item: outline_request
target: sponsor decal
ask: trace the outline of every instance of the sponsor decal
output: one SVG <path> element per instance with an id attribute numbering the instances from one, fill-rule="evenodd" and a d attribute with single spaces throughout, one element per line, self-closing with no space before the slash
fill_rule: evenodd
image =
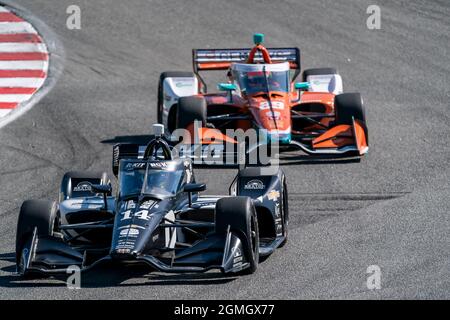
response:
<path id="1" fill-rule="evenodd" d="M 189 183 L 192 181 L 192 167 L 191 162 L 186 160 L 183 163 L 185 170 L 186 178 L 186 182 Z"/>
<path id="2" fill-rule="evenodd" d="M 119 158 L 120 150 L 119 146 L 115 146 L 113 149 L 113 166 L 118 166 L 119 164 Z"/>
<path id="3" fill-rule="evenodd" d="M 197 55 L 196 62 L 210 62 L 223 61 L 238 62 L 242 62 L 247 60 L 249 55 L 249 49 L 215 49 L 213 50 L 203 49 L 201 50 L 197 50 Z M 273 49 L 268 49 L 272 61 L 295 61 L 296 57 L 296 52 L 294 48 L 275 48 Z M 262 54 L 259 52 L 257 52 L 254 57 L 254 61 L 263 61 Z"/>
<path id="4" fill-rule="evenodd" d="M 261 180 L 253 179 L 255 180 L 251 180 L 245 184 L 244 189 L 247 190 L 262 190 L 266 187 L 265 186 Z"/>
<path id="5" fill-rule="evenodd" d="M 277 236 L 281 236 L 282 234 L 282 227 L 281 223 L 279 224 L 277 224 L 276 227 L 276 234 Z"/>
<path id="6" fill-rule="evenodd" d="M 281 101 L 272 101 L 272 108 L 275 109 L 284 109 L 285 106 L 283 102 Z M 259 108 L 263 110 L 266 109 L 270 109 L 270 105 L 268 101 L 263 101 L 259 106 Z"/>
<path id="7" fill-rule="evenodd" d="M 167 163 L 163 162 L 150 162 L 149 164 L 151 168 L 167 168 Z"/>
<path id="8" fill-rule="evenodd" d="M 135 202 L 133 200 L 129 200 L 127 203 L 127 209 L 134 209 L 136 206 Z"/>
<path id="9" fill-rule="evenodd" d="M 151 200 L 149 200 L 144 202 L 140 205 L 140 209 L 147 209 L 147 210 L 151 208 L 154 205 L 155 201 Z"/>
<path id="10" fill-rule="evenodd" d="M 238 247 L 234 254 L 233 259 L 233 268 L 242 268 L 243 258 L 241 250 Z"/>
<path id="11" fill-rule="evenodd" d="M 177 82 L 176 85 L 177 88 L 190 87 L 194 86 L 193 85 L 193 81 L 186 81 L 182 82 Z"/>
<path id="12" fill-rule="evenodd" d="M 144 162 L 139 162 L 137 163 L 128 163 L 125 167 L 124 169 L 128 171 L 134 170 L 137 169 L 141 169 L 145 167 L 146 163 Z"/>
<path id="13" fill-rule="evenodd" d="M 128 253 L 132 250 L 130 249 L 134 249 L 134 243 L 132 244 L 127 244 L 123 243 L 125 244 L 120 244 L 115 247 L 116 251 L 121 250 L 126 250 L 128 251 L 123 253 Z"/>
<path id="14" fill-rule="evenodd" d="M 280 218 L 281 216 L 280 207 L 279 203 L 276 203 L 275 208 L 275 216 L 276 218 Z"/>
<path id="15" fill-rule="evenodd" d="M 76 192 L 91 192 L 92 188 L 92 187 L 91 183 L 87 181 L 83 181 L 83 182 L 78 183 L 76 187 L 74 187 L 73 191 Z"/>
<path id="16" fill-rule="evenodd" d="M 138 229 L 130 228 L 129 229 L 125 229 L 120 231 L 120 237 L 124 237 L 126 236 L 133 237 L 137 237 L 139 235 L 139 231 Z"/>
<path id="17" fill-rule="evenodd" d="M 276 111 L 272 112 L 274 113 L 270 112 L 267 112 L 267 117 L 272 120 L 280 120 L 281 118 L 281 113 Z"/>
<path id="18" fill-rule="evenodd" d="M 145 227 L 139 225 L 131 224 L 132 225 L 127 225 L 119 227 L 119 230 L 127 228 L 136 228 L 145 230 Z"/>
<path id="19" fill-rule="evenodd" d="M 130 249 L 120 248 L 116 250 L 118 252 L 116 253 L 122 254 L 126 254 L 130 253 L 131 250 Z"/>
<path id="20" fill-rule="evenodd" d="M 126 210 L 120 214 L 124 216 L 121 219 L 121 221 L 127 220 L 133 218 L 131 217 L 135 217 L 139 219 L 148 221 L 152 218 L 149 214 L 149 210 L 145 209 L 132 213 L 132 210 Z"/>
<path id="21" fill-rule="evenodd" d="M 268 199 L 273 201 L 277 201 L 278 200 L 280 196 L 280 192 L 276 190 L 271 190 L 267 195 Z"/>

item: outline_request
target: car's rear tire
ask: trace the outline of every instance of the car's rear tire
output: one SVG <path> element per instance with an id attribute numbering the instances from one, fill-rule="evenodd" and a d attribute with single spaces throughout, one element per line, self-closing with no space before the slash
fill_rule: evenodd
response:
<path id="1" fill-rule="evenodd" d="M 242 273 L 247 274 L 253 273 L 257 270 L 259 259 L 259 234 L 257 216 L 256 211 L 251 199 L 248 197 L 243 197 L 239 196 L 219 199 L 216 205 L 216 215 L 215 220 L 217 233 L 226 233 L 229 225 L 231 231 L 238 235 L 242 242 L 247 261 L 249 262 L 250 266 L 242 271 Z"/>
<path id="2" fill-rule="evenodd" d="M 206 110 L 206 102 L 204 98 L 200 96 L 190 96 L 188 97 L 181 97 L 178 102 L 177 111 L 176 124 L 176 128 L 186 128 L 195 121 L 200 121 L 202 127 L 206 127 L 206 121 L 207 117 Z"/>
<path id="3" fill-rule="evenodd" d="M 303 81 L 306 82 L 308 76 L 317 75 L 329 75 L 338 74 L 337 70 L 334 68 L 327 67 L 325 68 L 319 68 L 307 69 L 303 71 Z"/>
<path id="4" fill-rule="evenodd" d="M 160 74 L 159 82 L 158 87 L 157 108 L 157 119 L 158 123 L 162 124 L 163 106 L 164 100 L 163 83 L 166 78 L 195 78 L 196 76 L 193 72 L 175 71 L 167 71 Z"/>
<path id="5" fill-rule="evenodd" d="M 55 228 L 55 224 L 57 220 L 57 207 L 56 202 L 44 200 L 27 200 L 21 206 L 17 224 L 16 239 L 16 260 L 19 264 L 22 249 L 25 244 L 33 234 L 35 228 L 37 228 L 37 233 L 38 237 L 47 236 L 52 236 Z"/>

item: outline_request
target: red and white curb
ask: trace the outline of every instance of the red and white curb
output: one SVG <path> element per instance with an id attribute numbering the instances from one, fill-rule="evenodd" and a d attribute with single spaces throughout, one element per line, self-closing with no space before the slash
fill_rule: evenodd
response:
<path id="1" fill-rule="evenodd" d="M 31 24 L 4 7 L 0 5 L 0 121 L 6 116 L 11 113 L 22 104 L 27 102 L 43 85 L 46 79 L 48 73 L 49 59 L 49 54 L 46 46 L 43 40 L 36 30 Z"/>

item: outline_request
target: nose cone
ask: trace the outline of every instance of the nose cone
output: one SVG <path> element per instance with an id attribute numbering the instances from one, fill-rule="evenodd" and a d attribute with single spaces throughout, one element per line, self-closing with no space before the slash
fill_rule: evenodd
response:
<path id="1" fill-rule="evenodd" d="M 120 210 L 116 215 L 110 254 L 113 258 L 125 260 L 132 259 L 154 245 L 155 233 L 158 233 L 158 227 L 164 215 L 166 205 L 168 201 L 163 201 L 159 202 L 151 200 L 146 201 L 140 204 L 135 201 L 132 200 L 122 203 Z"/>
<path id="2" fill-rule="evenodd" d="M 260 126 L 260 128 L 266 132 L 267 142 L 276 142 L 280 144 L 289 144 L 291 141 L 291 112 L 287 95 L 279 94 L 271 94 L 270 99 L 257 97 L 249 102 L 253 106 L 252 111 L 256 120 Z"/>

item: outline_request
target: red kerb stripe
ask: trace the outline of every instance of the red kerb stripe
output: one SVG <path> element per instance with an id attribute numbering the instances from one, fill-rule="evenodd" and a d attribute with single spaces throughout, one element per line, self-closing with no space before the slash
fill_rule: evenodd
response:
<path id="1" fill-rule="evenodd" d="M 16 15 L 10 12 L 0 12 L 0 22 L 23 22 L 24 20 Z"/>
<path id="2" fill-rule="evenodd" d="M 13 109 L 17 107 L 18 103 L 1 102 L 0 103 L 0 109 Z"/>
<path id="3" fill-rule="evenodd" d="M 0 94 L 33 94 L 36 90 L 36 88 L 31 88 L 13 87 L 0 87 Z"/>
<path id="4" fill-rule="evenodd" d="M 17 33 L 15 34 L 0 34 L 0 42 L 13 43 L 41 43 L 42 41 L 41 37 L 39 35 L 30 33 Z"/>
<path id="5" fill-rule="evenodd" d="M 45 78 L 46 74 L 44 71 L 40 70 L 0 70 L 0 78 Z"/>
<path id="6" fill-rule="evenodd" d="M 0 61 L 23 61 L 42 60 L 46 60 L 48 59 L 48 55 L 47 53 L 35 52 L 20 52 L 14 53 L 4 52 L 0 52 Z"/>

